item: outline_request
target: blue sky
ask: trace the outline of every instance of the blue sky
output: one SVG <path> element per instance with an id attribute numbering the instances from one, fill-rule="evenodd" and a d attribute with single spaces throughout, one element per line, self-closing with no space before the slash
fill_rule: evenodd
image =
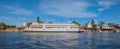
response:
<path id="1" fill-rule="evenodd" d="M 119 11 L 120 7 L 120 1 L 118 0 L 0 0 L 0 22 L 5 22 L 7 24 L 21 26 L 23 22 L 36 22 L 36 17 L 38 17 L 39 16 L 41 20 L 45 22 L 52 21 L 56 23 L 68 23 L 68 21 L 72 21 L 75 20 L 79 22 L 81 24 L 86 24 L 87 22 L 93 20 L 91 19 L 96 19 L 98 22 L 103 21 L 106 23 L 113 23 L 120 24 L 120 9 Z"/>

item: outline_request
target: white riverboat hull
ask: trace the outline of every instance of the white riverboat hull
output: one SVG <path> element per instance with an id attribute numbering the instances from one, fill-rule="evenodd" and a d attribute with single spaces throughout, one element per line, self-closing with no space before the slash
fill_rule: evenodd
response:
<path id="1" fill-rule="evenodd" d="M 30 25 L 30 26 L 25 28 L 23 31 L 26 32 L 36 32 L 47 33 L 51 32 L 52 33 L 76 33 L 83 32 L 83 31 L 78 25 L 74 24 L 42 24 L 36 23 L 32 23 L 32 25 Z"/>
<path id="2" fill-rule="evenodd" d="M 80 33 L 84 31 L 23 31 L 26 32 L 33 32 L 44 33 Z"/>

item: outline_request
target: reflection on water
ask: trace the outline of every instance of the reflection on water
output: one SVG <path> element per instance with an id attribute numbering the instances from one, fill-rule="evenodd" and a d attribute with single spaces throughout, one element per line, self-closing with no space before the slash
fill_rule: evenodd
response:
<path id="1" fill-rule="evenodd" d="M 120 41 L 119 43 L 120 37 L 120 33 L 0 33 L 0 48 L 3 49 L 120 49 Z"/>
<path id="2" fill-rule="evenodd" d="M 78 38 L 79 34 L 75 33 L 71 34 L 72 33 L 26 33 L 27 35 L 32 36 L 32 40 L 33 38 L 32 43 L 33 41 L 36 42 L 35 40 L 37 40 L 38 43 L 39 41 L 41 45 L 41 43 L 46 45 L 55 49 L 57 49 L 61 48 L 62 49 L 62 48 L 67 49 L 80 47 L 78 46 L 78 42 L 80 41 L 76 40 Z M 42 46 L 45 48 L 46 48 L 48 47 Z M 39 45 L 38 44 L 38 46 L 39 46 Z M 48 49 L 49 49 L 50 48 L 48 48 Z"/>

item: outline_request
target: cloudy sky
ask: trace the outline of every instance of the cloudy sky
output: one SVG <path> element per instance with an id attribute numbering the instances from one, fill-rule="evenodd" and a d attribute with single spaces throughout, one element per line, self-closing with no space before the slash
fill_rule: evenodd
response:
<path id="1" fill-rule="evenodd" d="M 120 24 L 120 1 L 118 0 L 0 0 L 0 22 L 4 22 L 11 25 L 18 25 L 18 26 L 22 25 L 23 22 L 36 22 L 36 17 L 38 17 L 39 16 L 41 20 L 45 22 L 52 21 L 56 23 L 67 23 L 71 21 L 75 20 L 81 24 L 86 24 L 87 22 L 93 20 L 91 19 L 96 19 L 98 22 L 103 21 L 106 23 L 111 23 L 109 22 L 113 23 Z"/>

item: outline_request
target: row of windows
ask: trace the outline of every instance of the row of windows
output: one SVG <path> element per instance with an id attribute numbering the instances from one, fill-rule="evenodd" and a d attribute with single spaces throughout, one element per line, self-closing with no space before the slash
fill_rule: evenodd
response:
<path id="1" fill-rule="evenodd" d="M 62 27 L 66 27 L 69 25 L 45 25 L 47 27 L 52 27 L 50 26 L 55 27 L 62 26 L 60 27 L 64 26 Z M 30 26 L 33 27 L 43 27 L 43 25 L 38 25 L 36 26 Z M 70 25 L 69 26 L 74 27 L 79 27 L 75 25 Z"/>
<path id="2" fill-rule="evenodd" d="M 68 28 L 66 27 L 45 27 L 48 28 Z M 29 27 L 32 28 L 44 28 L 42 27 Z M 69 27 L 72 28 L 80 28 L 78 27 Z"/>

